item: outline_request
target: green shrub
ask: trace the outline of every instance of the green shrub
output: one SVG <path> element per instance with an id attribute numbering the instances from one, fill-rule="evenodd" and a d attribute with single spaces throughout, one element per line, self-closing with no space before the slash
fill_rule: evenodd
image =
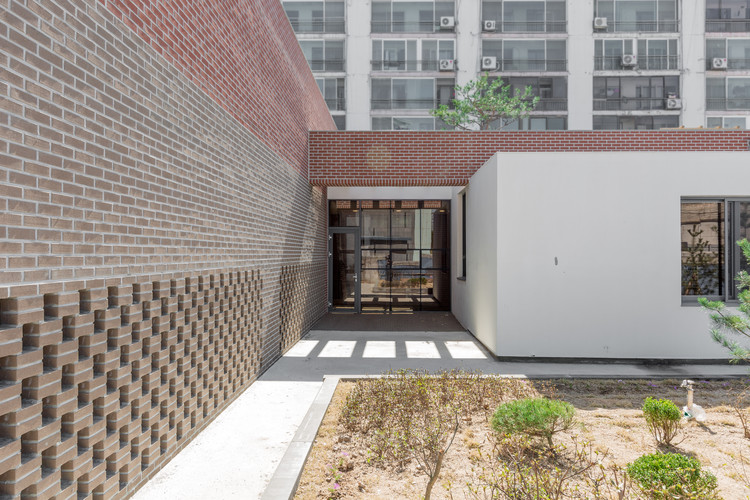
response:
<path id="1" fill-rule="evenodd" d="M 670 400 L 657 400 L 650 397 L 644 401 L 642 410 L 648 427 L 658 443 L 662 444 L 669 445 L 680 429 L 683 415 L 682 411 Z"/>
<path id="2" fill-rule="evenodd" d="M 697 459 L 674 453 L 663 454 L 658 453 L 642 456 L 627 466 L 627 474 L 636 481 L 645 494 L 654 499 L 702 499 L 717 498 L 717 478 L 708 471 L 701 471 L 701 465 Z"/>
<path id="3" fill-rule="evenodd" d="M 569 429 L 572 425 L 575 412 L 574 406 L 562 401 L 543 398 L 535 398 L 533 399 L 524 399 L 513 401 L 500 405 L 496 410 L 492 419 L 492 426 L 495 431 L 505 434 L 514 434 L 521 433 L 531 436 L 544 437 L 552 449 L 552 436 L 560 431 Z"/>

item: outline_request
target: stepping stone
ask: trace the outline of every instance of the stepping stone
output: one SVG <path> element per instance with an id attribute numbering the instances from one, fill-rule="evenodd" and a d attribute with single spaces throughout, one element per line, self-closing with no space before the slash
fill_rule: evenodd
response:
<path id="1" fill-rule="evenodd" d="M 283 357 L 307 357 L 317 345 L 320 342 L 317 340 L 299 340 Z"/>
<path id="2" fill-rule="evenodd" d="M 419 358 L 426 359 L 424 358 L 436 359 L 441 358 L 434 341 L 405 341 L 407 354 L 407 358 Z"/>
<path id="3" fill-rule="evenodd" d="M 357 341 L 335 341 L 328 341 L 321 352 L 318 357 L 341 358 L 346 358 L 351 357 Z"/>
<path id="4" fill-rule="evenodd" d="M 445 344 L 452 358 L 457 359 L 486 359 L 486 355 L 481 350 L 473 341 L 446 341 Z"/>
<path id="5" fill-rule="evenodd" d="M 395 345 L 395 341 L 367 341 L 365 347 L 363 354 L 363 358 L 396 358 Z"/>

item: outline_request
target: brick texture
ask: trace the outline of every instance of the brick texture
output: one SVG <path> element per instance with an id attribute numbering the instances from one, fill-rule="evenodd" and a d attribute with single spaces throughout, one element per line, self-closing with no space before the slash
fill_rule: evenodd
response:
<path id="1" fill-rule="evenodd" d="M 329 130 L 335 127 L 286 16 L 280 0 L 163 0 L 156 2 L 129 0 L 100 0 L 160 54 L 215 99 L 217 103 L 250 129 L 256 131 L 274 150 L 302 172 L 306 173 L 307 151 L 298 146 L 305 143 L 308 130 Z"/>
<path id="2" fill-rule="evenodd" d="M 497 151 L 523 152 L 606 151 L 748 151 L 750 144 L 750 131 L 684 130 L 662 131 L 605 131 L 459 132 L 447 131 L 425 132 L 360 131 L 342 132 L 314 131 L 310 133 L 310 183 L 321 186 L 456 186 L 466 184 L 471 176 Z"/>
<path id="3" fill-rule="evenodd" d="M 199 1 L 0 0 L 0 382 L 0 495 L 16 498 L 123 498 L 131 495 L 239 394 L 326 310 L 326 191 L 307 181 L 308 130 L 335 128 L 278 1 Z"/>

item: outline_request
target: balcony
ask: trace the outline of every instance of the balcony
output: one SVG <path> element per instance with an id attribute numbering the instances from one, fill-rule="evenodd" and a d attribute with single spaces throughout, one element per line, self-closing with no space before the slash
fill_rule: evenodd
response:
<path id="1" fill-rule="evenodd" d="M 720 111 L 743 110 L 750 110 L 750 98 L 706 98 L 706 109 L 710 111 Z"/>
<path id="2" fill-rule="evenodd" d="M 308 62 L 310 66 L 312 72 L 343 72 L 346 70 L 345 59 L 309 59 Z"/>
<path id="3" fill-rule="evenodd" d="M 538 102 L 536 106 L 533 111 L 567 111 L 568 108 L 567 103 L 567 98 L 541 98 Z"/>
<path id="4" fill-rule="evenodd" d="M 674 33 L 678 32 L 678 21 L 674 20 L 664 21 L 617 21 L 609 20 L 606 30 L 601 30 L 609 33 L 618 32 L 641 32 L 664 33 Z"/>
<path id="5" fill-rule="evenodd" d="M 441 29 L 438 21 L 377 21 L 373 20 L 371 23 L 371 33 L 432 33 L 438 31 L 443 31 L 453 33 L 453 29 Z"/>
<path id="6" fill-rule="evenodd" d="M 731 58 L 727 58 L 727 70 L 750 70 L 750 59 Z M 706 57 L 706 66 L 708 70 L 713 70 L 713 58 L 709 56 L 710 57 Z"/>
<path id="7" fill-rule="evenodd" d="M 750 32 L 750 19 L 706 19 L 706 32 L 725 32 L 729 33 Z"/>
<path id="8" fill-rule="evenodd" d="M 508 33 L 566 33 L 567 29 L 567 21 L 506 21 L 505 22 L 497 24 L 501 32 Z"/>
<path id="9" fill-rule="evenodd" d="M 676 55 L 666 56 L 639 56 L 637 58 L 637 68 L 643 70 L 679 70 L 679 59 Z M 595 58 L 595 70 L 604 71 L 615 71 L 629 69 L 632 67 L 622 66 L 622 56 L 600 56 Z"/>
<path id="10" fill-rule="evenodd" d="M 310 21 L 306 21 L 290 20 L 292 26 L 295 32 L 299 34 L 317 33 L 324 34 L 341 34 L 345 33 L 345 18 L 331 18 L 329 19 L 318 19 Z"/>
<path id="11" fill-rule="evenodd" d="M 497 69 L 504 71 L 567 71 L 567 60 L 535 59 L 504 59 L 500 61 L 501 69 Z"/>
<path id="12" fill-rule="evenodd" d="M 345 111 L 346 109 L 345 103 L 345 98 L 325 98 L 325 101 L 330 111 Z"/>
<path id="13" fill-rule="evenodd" d="M 593 111 L 637 111 L 666 110 L 666 98 L 637 98 L 623 97 L 619 98 L 593 99 Z"/>
<path id="14" fill-rule="evenodd" d="M 425 71 L 432 72 L 441 71 L 439 65 L 440 60 L 431 59 L 429 60 L 410 60 L 406 61 L 402 60 L 375 60 L 371 62 L 372 67 L 372 71 L 412 71 L 416 72 Z M 457 68 L 457 61 L 453 59 L 454 65 L 454 70 L 441 70 L 448 72 L 455 71 Z"/>
<path id="15" fill-rule="evenodd" d="M 453 108 L 452 100 L 424 99 L 371 99 L 371 110 L 404 110 L 408 109 L 421 110 L 430 110 L 435 109 L 444 103 L 451 108 Z"/>

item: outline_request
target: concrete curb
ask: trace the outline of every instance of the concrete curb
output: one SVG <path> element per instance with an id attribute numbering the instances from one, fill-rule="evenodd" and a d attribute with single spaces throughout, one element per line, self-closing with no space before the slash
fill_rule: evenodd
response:
<path id="1" fill-rule="evenodd" d="M 268 485 L 262 495 L 260 500 L 289 500 L 294 496 L 306 461 L 318 431 L 339 381 L 339 376 L 326 376 L 318 393 L 275 471 Z"/>
<path id="2" fill-rule="evenodd" d="M 336 388 L 341 381 L 355 381 L 360 379 L 381 378 L 382 374 L 360 375 L 326 375 L 317 395 L 275 471 L 269 483 L 261 497 L 261 500 L 289 500 L 293 498 L 299 483 L 303 469 L 322 421 L 331 401 Z M 656 379 L 683 378 L 688 375 L 684 373 L 660 373 L 603 375 L 558 373 L 529 375 L 511 374 L 498 375 L 502 378 L 520 378 L 532 380 L 569 379 Z M 740 375 L 725 374 L 706 376 L 696 375 L 692 378 L 713 379 L 727 379 L 747 377 L 747 374 Z M 485 374 L 490 377 L 494 374 Z"/>

